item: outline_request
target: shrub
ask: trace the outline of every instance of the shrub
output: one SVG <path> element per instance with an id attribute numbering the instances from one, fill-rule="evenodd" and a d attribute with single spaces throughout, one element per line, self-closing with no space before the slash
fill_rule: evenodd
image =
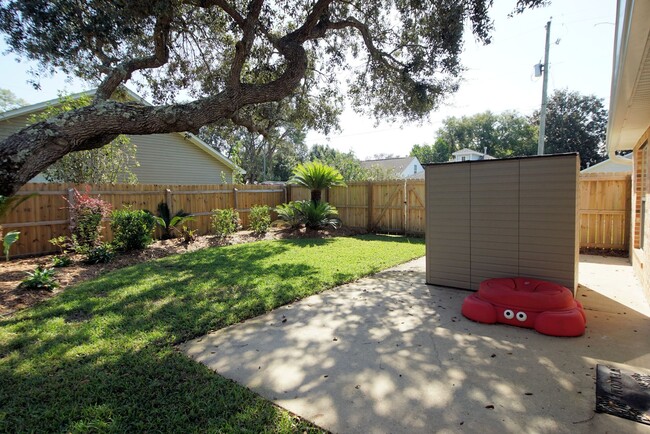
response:
<path id="1" fill-rule="evenodd" d="M 90 249 L 83 260 L 84 263 L 89 264 L 106 263 L 111 262 L 115 255 L 113 248 L 108 244 L 101 244 L 91 249 Z"/>
<path id="2" fill-rule="evenodd" d="M 238 212 L 231 208 L 229 209 L 214 209 L 211 220 L 213 231 L 216 235 L 222 238 L 227 237 L 237 231 L 240 226 L 240 221 Z"/>
<path id="3" fill-rule="evenodd" d="M 183 230 L 178 228 L 183 225 L 186 221 L 194 221 L 193 217 L 188 213 L 180 210 L 172 216 L 167 203 L 162 202 L 158 204 L 157 209 L 156 223 L 160 225 L 162 229 L 162 239 L 169 239 L 179 235 L 183 236 Z"/>
<path id="4" fill-rule="evenodd" d="M 60 253 L 62 254 L 66 254 L 69 247 L 70 247 L 71 241 L 68 237 L 63 236 L 59 236 L 53 238 L 49 240 L 49 243 L 58 248 Z"/>
<path id="5" fill-rule="evenodd" d="M 271 222 L 270 210 L 269 206 L 263 205 L 265 206 L 254 206 L 251 208 L 249 216 L 250 228 L 254 233 L 259 234 L 263 234 L 267 232 L 270 226 Z"/>
<path id="6" fill-rule="evenodd" d="M 278 214 L 279 220 L 291 227 L 296 228 L 302 225 L 312 229 L 317 229 L 329 227 L 336 228 L 341 227 L 341 222 L 338 217 L 338 212 L 335 207 L 326 202 L 314 202 L 307 199 L 302 201 L 296 201 L 280 205 L 275 209 Z"/>
<path id="7" fill-rule="evenodd" d="M 45 269 L 39 266 L 32 272 L 27 272 L 28 277 L 23 280 L 20 285 L 21 287 L 29 289 L 43 289 L 51 291 L 60 285 L 55 279 L 56 270 L 52 269 Z"/>
<path id="8" fill-rule="evenodd" d="M 75 246 L 82 248 L 91 248 L 100 240 L 101 234 L 101 221 L 109 215 L 111 208 L 110 204 L 98 198 L 93 198 L 88 195 L 89 189 L 86 194 L 81 194 L 75 188 L 72 203 L 68 200 L 71 224 L 70 228 Z"/>
<path id="9" fill-rule="evenodd" d="M 320 229 L 330 227 L 336 229 L 341 226 L 341 221 L 338 217 L 338 212 L 335 207 L 326 202 L 315 202 L 306 200 L 295 202 L 296 206 L 302 216 L 302 220 L 306 227 L 313 229 Z"/>
<path id="10" fill-rule="evenodd" d="M 278 220 L 273 224 L 281 224 L 295 229 L 299 227 L 303 224 L 303 216 L 296 207 L 294 201 L 289 203 L 283 204 L 278 205 L 275 209 L 275 211 L 278 215 Z"/>
<path id="11" fill-rule="evenodd" d="M 60 255 L 58 256 L 54 256 L 52 259 L 52 267 L 56 268 L 60 268 L 69 266 L 72 262 L 72 259 L 68 256 L 64 255 Z"/>
<path id="12" fill-rule="evenodd" d="M 128 207 L 122 209 L 113 211 L 111 218 L 111 227 L 114 239 L 113 242 L 117 249 L 125 251 L 140 250 L 144 248 L 153 242 L 152 234 L 156 222 L 155 218 L 149 211 L 143 210 L 133 210 Z"/>
<path id="13" fill-rule="evenodd" d="M 197 230 L 195 229 L 190 229 L 186 226 L 184 224 L 180 230 L 178 230 L 182 239 L 184 243 L 188 244 L 196 240 L 197 234 L 196 236 Z"/>

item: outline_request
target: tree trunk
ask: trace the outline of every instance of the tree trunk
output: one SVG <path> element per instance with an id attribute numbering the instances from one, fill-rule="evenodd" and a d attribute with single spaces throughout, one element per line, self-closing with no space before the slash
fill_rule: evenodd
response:
<path id="1" fill-rule="evenodd" d="M 320 202 L 321 200 L 322 195 L 322 191 L 320 190 L 311 190 L 311 201 L 315 203 Z"/>

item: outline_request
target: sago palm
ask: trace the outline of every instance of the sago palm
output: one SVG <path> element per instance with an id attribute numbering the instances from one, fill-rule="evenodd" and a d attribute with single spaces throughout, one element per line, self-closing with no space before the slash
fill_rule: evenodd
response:
<path id="1" fill-rule="evenodd" d="M 287 183 L 301 186 L 307 188 L 311 191 L 311 200 L 314 202 L 321 202 L 322 190 L 334 186 L 346 186 L 343 177 L 338 170 L 330 166 L 324 164 L 318 161 L 314 161 L 298 165 L 293 171 L 293 175 Z"/>

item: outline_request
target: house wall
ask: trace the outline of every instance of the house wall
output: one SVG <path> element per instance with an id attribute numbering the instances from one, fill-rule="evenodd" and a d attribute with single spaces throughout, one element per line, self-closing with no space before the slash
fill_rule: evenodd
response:
<path id="1" fill-rule="evenodd" d="M 579 161 L 577 154 L 500 160 L 470 161 L 426 166 L 426 209 L 427 283 L 476 290 L 481 281 L 489 278 L 521 276 L 553 281 L 574 290 L 577 285 L 578 257 L 578 242 L 577 193 Z"/>
<path id="2" fill-rule="evenodd" d="M 634 170 L 632 178 L 632 208 L 631 212 L 632 232 L 632 239 L 630 243 L 630 256 L 636 275 L 640 280 L 646 296 L 646 300 L 650 301 L 650 196 L 650 157 L 650 126 L 639 139 L 634 148 Z"/>
<path id="3" fill-rule="evenodd" d="M 175 133 L 157 134 L 146 136 L 129 136 L 137 148 L 136 158 L 140 166 L 131 169 L 138 176 L 138 183 L 147 184 L 210 184 L 231 183 L 233 170 L 192 143 L 181 134 Z M 24 115 L 5 120 L 0 120 L 0 141 L 28 125 L 28 115 Z M 30 182 L 46 182 L 42 175 L 38 175 Z"/>
<path id="4" fill-rule="evenodd" d="M 417 158 L 413 158 L 413 159 L 403 171 L 400 177 L 403 178 L 407 178 L 414 175 L 415 174 L 420 173 L 424 171 L 424 167 L 422 166 Z M 417 169 L 414 173 L 414 166 L 416 165 Z"/>
<path id="5" fill-rule="evenodd" d="M 147 184 L 216 184 L 232 182 L 232 170 L 209 155 L 180 134 L 172 133 L 168 134 L 157 134 L 145 136 L 129 136 L 137 148 L 136 158 L 140 165 L 132 170 L 138 176 L 138 183 Z"/>

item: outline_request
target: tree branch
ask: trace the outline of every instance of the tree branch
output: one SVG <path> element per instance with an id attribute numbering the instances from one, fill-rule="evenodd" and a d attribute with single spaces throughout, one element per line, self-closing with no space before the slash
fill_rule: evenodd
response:
<path id="1" fill-rule="evenodd" d="M 153 37 L 154 39 L 154 53 L 150 56 L 132 59 L 126 61 L 114 67 L 111 71 L 99 86 L 94 98 L 95 103 L 102 101 L 108 100 L 118 86 L 128 80 L 134 71 L 145 69 L 157 68 L 167 63 L 169 56 L 169 48 L 168 44 L 169 40 L 171 25 L 171 16 L 167 14 L 156 18 Z"/>
<path id="2" fill-rule="evenodd" d="M 255 37 L 256 29 L 264 0 L 253 0 L 249 5 L 249 10 L 243 28 L 243 35 L 241 40 L 236 43 L 235 48 L 235 55 L 231 67 L 227 84 L 234 88 L 240 86 L 241 72 L 244 64 L 252 48 Z"/>

